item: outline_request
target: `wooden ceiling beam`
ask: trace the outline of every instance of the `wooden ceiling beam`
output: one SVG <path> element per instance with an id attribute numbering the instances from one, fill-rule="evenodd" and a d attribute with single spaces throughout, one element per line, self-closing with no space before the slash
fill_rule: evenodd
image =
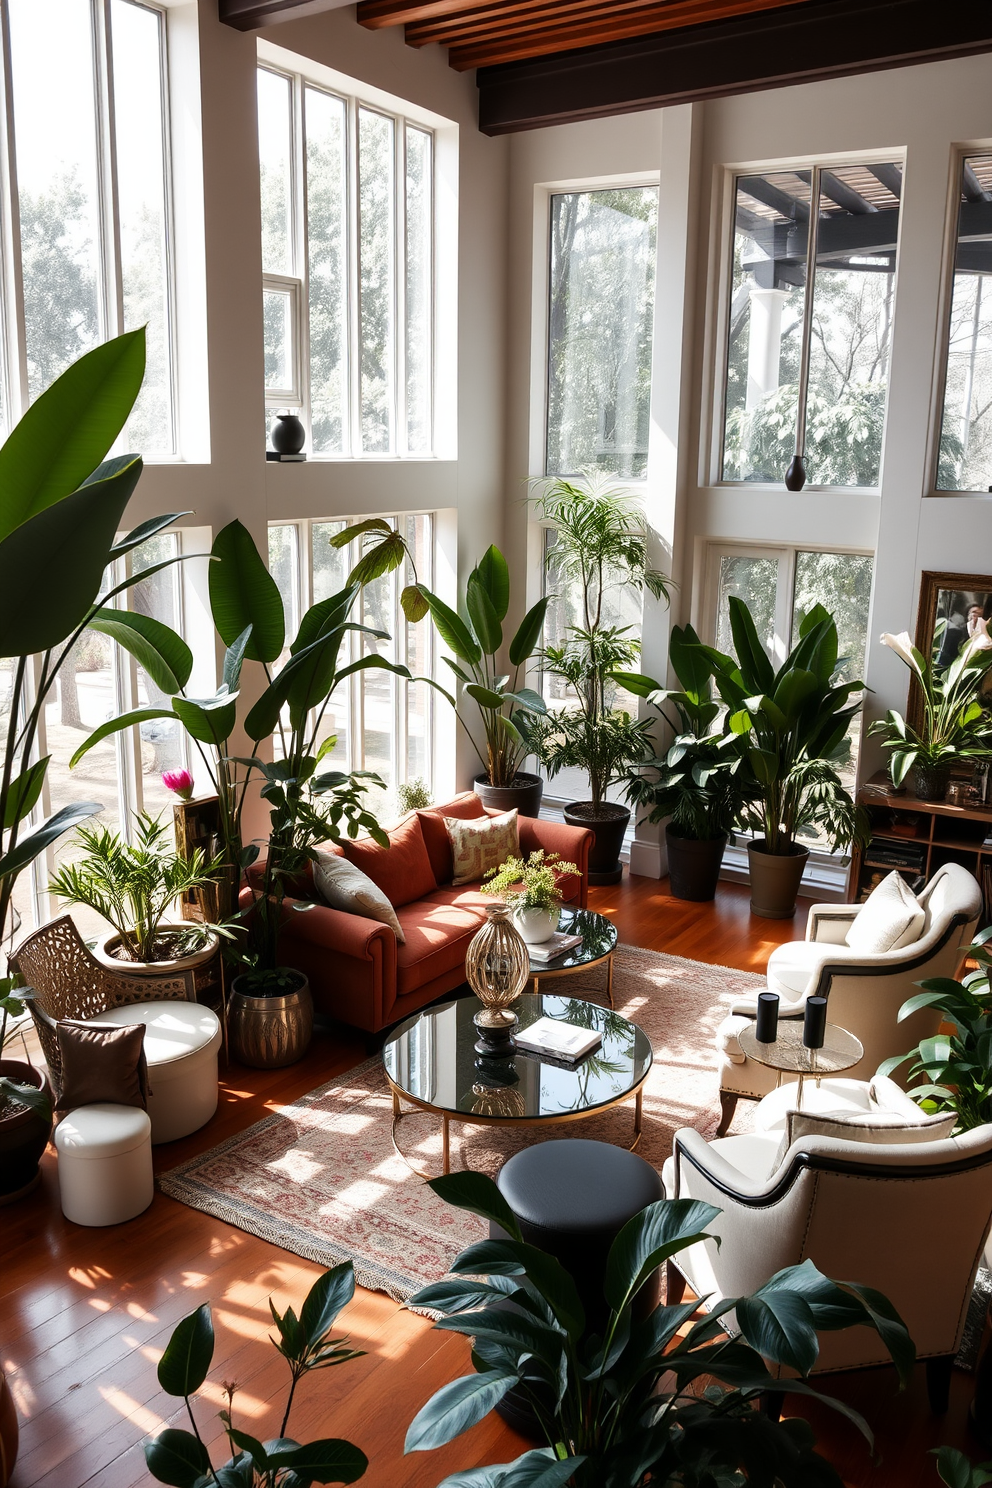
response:
<path id="1" fill-rule="evenodd" d="M 449 47 L 473 42 L 496 43 L 504 37 L 514 42 L 547 39 L 557 51 L 570 44 L 562 41 L 576 26 L 583 29 L 606 23 L 607 30 L 617 29 L 615 35 L 596 40 L 620 39 L 619 28 L 633 21 L 639 34 L 694 23 L 753 8 L 801 3 L 801 0 L 491 0 L 487 5 L 406 25 L 406 41 L 415 47 L 438 43 Z"/>
<path id="2" fill-rule="evenodd" d="M 356 17 L 360 24 L 370 29 L 377 29 L 400 25 L 406 25 L 474 11 L 490 9 L 493 0 L 359 0 Z"/>
<path id="3" fill-rule="evenodd" d="M 992 4 L 981 0 L 843 0 L 813 1 L 617 43 L 481 69 L 478 76 L 481 130 L 492 135 L 839 77 L 992 51 Z"/>
<path id="4" fill-rule="evenodd" d="M 291 20 L 322 13 L 330 10 L 342 8 L 350 0 L 217 0 L 218 16 L 221 22 L 241 31 L 257 29 L 275 22 Z"/>
<path id="5" fill-rule="evenodd" d="M 728 14 L 745 15 L 801 4 L 804 0 L 666 0 L 659 4 L 656 0 L 652 7 L 620 12 L 614 7 L 596 8 L 591 15 L 586 7 L 569 8 L 572 19 L 553 18 L 543 25 L 529 27 L 524 24 L 504 35 L 490 36 L 484 29 L 477 40 L 462 42 L 456 38 L 436 37 L 448 47 L 450 66 L 460 71 L 522 61 L 554 53 L 599 45 L 725 19 Z"/>

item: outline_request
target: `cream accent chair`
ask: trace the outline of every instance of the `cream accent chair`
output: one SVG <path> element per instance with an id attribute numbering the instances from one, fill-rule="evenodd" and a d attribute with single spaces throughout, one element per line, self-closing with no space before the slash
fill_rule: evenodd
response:
<path id="1" fill-rule="evenodd" d="M 810 1259 L 827 1276 L 875 1287 L 890 1299 L 909 1329 L 920 1359 L 926 1361 L 930 1406 L 938 1415 L 946 1411 L 952 1363 L 960 1344 L 974 1280 L 992 1220 L 992 1124 L 945 1140 L 887 1145 L 817 1136 L 799 1137 L 780 1158 L 781 1132 L 756 1132 L 707 1142 L 695 1129 L 679 1130 L 663 1174 L 667 1197 L 708 1201 L 723 1211 L 707 1228 L 723 1242 L 700 1241 L 669 1263 L 669 1301 L 677 1301 L 686 1282 L 708 1307 L 724 1297 L 750 1295 L 780 1269 Z M 855 1328 L 822 1335 L 815 1373 L 890 1364 L 889 1355 L 873 1330 Z M 927 1236 L 931 1265 L 924 1262 L 920 1237 Z"/>
<path id="2" fill-rule="evenodd" d="M 802 1018 L 807 997 L 813 994 L 828 997 L 828 1020 L 852 1032 L 864 1046 L 864 1058 L 845 1074 L 868 1081 L 885 1058 L 912 1049 L 920 1040 L 937 1032 L 941 1014 L 924 1008 L 899 1024 L 898 1011 L 926 977 L 956 977 L 964 949 L 971 943 L 982 908 L 982 895 L 977 881 L 966 869 L 954 863 L 942 866 L 918 896 L 926 914 L 921 938 L 909 946 L 877 954 L 860 953 L 845 945 L 845 935 L 863 906 L 856 904 L 819 904 L 810 909 L 805 940 L 783 944 L 772 953 L 767 968 L 767 987 L 780 995 L 780 1017 Z M 757 998 L 739 998 L 717 1031 L 722 1115 L 718 1136 L 726 1134 L 739 1098 L 758 1100 L 776 1087 L 777 1072 L 744 1056 L 737 1034 L 756 1017 Z M 907 1069 L 901 1068 L 895 1075 L 905 1081 Z"/>

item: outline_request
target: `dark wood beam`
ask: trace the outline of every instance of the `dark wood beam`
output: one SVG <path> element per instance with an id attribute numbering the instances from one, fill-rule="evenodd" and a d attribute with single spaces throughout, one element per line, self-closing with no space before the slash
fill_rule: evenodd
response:
<path id="1" fill-rule="evenodd" d="M 902 170 L 900 166 L 891 163 L 868 164 L 867 168 L 870 172 L 897 200 L 901 199 L 902 181 Z"/>
<path id="2" fill-rule="evenodd" d="M 365 28 L 376 29 L 458 15 L 476 10 L 492 9 L 492 0 L 360 0 L 357 9 L 357 19 Z"/>
<path id="3" fill-rule="evenodd" d="M 609 45 L 479 70 L 480 129 L 494 135 L 681 103 L 992 51 L 992 4 L 982 0 L 823 0 Z"/>
<path id="4" fill-rule="evenodd" d="M 342 8 L 350 0 L 217 0 L 219 20 L 224 23 L 242 31 L 254 30 L 276 22 L 300 18 Z"/>
<path id="5" fill-rule="evenodd" d="M 822 170 L 820 176 L 821 194 L 826 196 L 839 207 L 856 215 L 876 213 L 878 208 L 845 182 L 828 170 Z"/>

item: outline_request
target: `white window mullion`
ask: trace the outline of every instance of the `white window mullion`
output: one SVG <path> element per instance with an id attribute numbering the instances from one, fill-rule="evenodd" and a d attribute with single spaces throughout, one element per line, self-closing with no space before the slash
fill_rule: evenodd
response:
<path id="1" fill-rule="evenodd" d="M 406 324 L 407 204 L 407 132 L 405 122 L 400 116 L 394 119 L 394 252 L 393 274 L 395 306 L 393 348 L 394 378 L 393 415 L 394 426 L 393 453 L 399 455 L 407 454 L 408 440 L 406 352 L 407 348 Z"/>
<path id="2" fill-rule="evenodd" d="M 101 277 L 100 290 L 102 329 L 106 338 L 120 334 L 124 327 L 124 314 L 116 156 L 112 75 L 112 45 L 110 15 L 110 0 L 92 0 L 94 89 L 97 111 L 97 161 L 101 238 Z"/>
<path id="3" fill-rule="evenodd" d="M 300 282 L 296 339 L 299 349 L 299 379 L 301 403 L 300 415 L 306 428 L 308 445 L 312 447 L 310 395 L 309 298 L 308 210 L 306 180 L 306 118 L 303 79 L 298 76 L 294 78 L 293 181 L 295 269 Z M 305 584 L 309 587 L 310 566 L 307 562 Z M 308 522 L 306 552 L 310 552 Z"/>
<path id="4" fill-rule="evenodd" d="M 133 813 L 143 810 L 140 726 L 136 725 L 115 735 L 117 770 L 118 803 L 122 838 L 130 843 L 133 836 Z M 131 712 L 137 705 L 138 689 L 137 664 L 134 658 L 113 642 L 110 648 L 112 663 L 112 676 L 117 713 Z M 132 553 L 114 563 L 111 581 L 116 585 L 133 574 Z M 120 595 L 114 601 L 114 608 L 126 608 L 126 596 Z"/>
<path id="5" fill-rule="evenodd" d="M 354 458 L 362 454 L 361 420 L 361 327 L 360 304 L 361 262 L 359 221 L 360 197 L 358 130 L 358 105 L 354 98 L 348 100 L 347 119 L 347 237 L 349 250 L 347 256 L 347 294 L 349 329 L 348 344 L 348 380 L 350 408 L 348 453 Z"/>
<path id="6" fill-rule="evenodd" d="M 8 7 L 0 5 L 0 45 L 2 49 L 3 99 L 2 122 L 2 157 L 1 164 L 3 198 L 3 254 L 2 275 L 4 384 L 10 404 L 7 414 L 7 427 L 12 427 L 29 405 L 21 255 L 20 212 L 17 179 L 13 93 L 11 85 L 11 58 Z"/>

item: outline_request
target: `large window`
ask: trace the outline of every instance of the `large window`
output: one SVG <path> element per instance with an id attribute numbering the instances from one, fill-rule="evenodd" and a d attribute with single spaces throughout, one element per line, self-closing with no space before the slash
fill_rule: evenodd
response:
<path id="1" fill-rule="evenodd" d="M 738 176 L 735 183 L 733 257 L 729 305 L 721 474 L 724 481 L 780 483 L 795 453 L 805 453 L 808 482 L 816 486 L 876 487 L 879 483 L 887 391 L 902 172 L 899 165 L 889 162 Z"/>
<path id="2" fill-rule="evenodd" d="M 627 479 L 644 477 L 647 470 L 658 194 L 655 186 L 554 194 L 551 199 L 551 232 L 546 473 L 566 475 L 597 468 Z"/>
<path id="3" fill-rule="evenodd" d="M 97 5 L 85 0 L 8 0 L 0 12 L 10 58 L 7 100 L 9 185 L 1 213 L 8 262 L 12 267 L 3 280 L 4 355 L 0 356 L 0 422 L 8 430 L 26 406 L 83 352 L 125 329 L 147 324 L 148 360 L 144 385 L 123 437 L 127 445 L 155 458 L 176 453 L 174 322 L 169 261 L 171 244 L 165 16 L 154 6 L 119 0 Z"/>
<path id="4" fill-rule="evenodd" d="M 434 140 L 431 132 L 409 120 L 315 86 L 300 76 L 262 67 L 257 75 L 261 184 L 266 406 L 298 408 L 309 427 L 311 452 L 317 456 L 429 455 L 433 450 L 434 230 Z"/>
<path id="5" fill-rule="evenodd" d="M 370 797 L 375 810 L 388 812 L 395 807 L 395 787 L 414 778 L 432 784 L 434 769 L 434 728 L 433 689 L 424 682 L 408 683 L 385 669 L 372 668 L 353 674 L 332 697 L 322 723 L 322 740 L 334 734 L 337 743 L 326 759 L 344 770 L 373 770 L 383 779 L 388 797 Z M 344 520 L 279 523 L 269 527 L 269 565 L 286 607 L 288 641 L 307 607 L 342 590 L 355 557 L 353 550 L 331 548 L 330 539 L 349 524 Z M 350 634 L 342 660 L 356 660 L 364 653 L 374 649 L 391 661 L 405 664 L 415 677 L 433 676 L 433 627 L 428 623 L 408 624 L 398 601 L 403 587 L 415 579 L 409 564 L 365 586 L 357 619 L 370 627 L 388 632 L 388 642 L 357 631 Z M 434 568 L 434 520 L 430 514 L 406 514 L 388 518 L 392 526 L 402 531 L 415 561 L 417 579 L 431 588 Z"/>
<path id="6" fill-rule="evenodd" d="M 938 490 L 992 491 L 992 153 L 964 158 L 961 168 L 959 205 L 945 374 L 943 410 L 936 485 Z"/>

